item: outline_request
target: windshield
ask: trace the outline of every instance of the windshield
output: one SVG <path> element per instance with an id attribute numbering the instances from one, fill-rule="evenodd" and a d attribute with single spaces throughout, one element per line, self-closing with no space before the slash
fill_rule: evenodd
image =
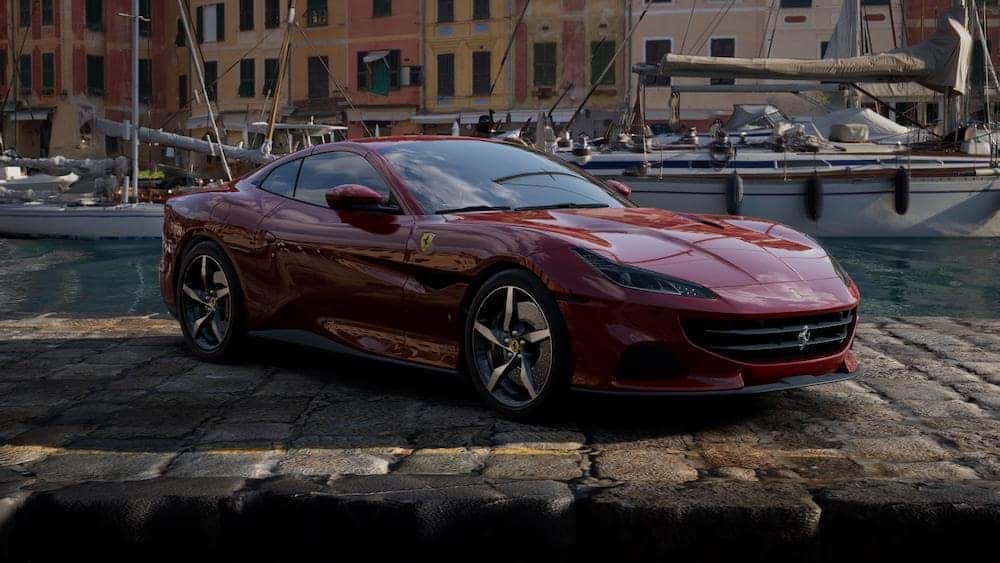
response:
<path id="1" fill-rule="evenodd" d="M 610 192 L 595 179 L 562 163 L 529 149 L 505 143 L 456 139 L 443 140 L 402 141 L 386 145 L 378 151 L 394 168 L 408 186 L 410 191 L 426 213 L 439 213 L 472 211 L 631 206 L 626 200 Z"/>

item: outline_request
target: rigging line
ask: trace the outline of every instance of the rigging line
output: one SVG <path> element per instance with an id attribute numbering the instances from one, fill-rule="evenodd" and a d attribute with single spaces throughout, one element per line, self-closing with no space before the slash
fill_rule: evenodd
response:
<path id="1" fill-rule="evenodd" d="M 735 4 L 737 0 L 730 0 L 725 9 L 720 11 L 717 15 L 710 23 L 696 41 L 698 46 L 695 52 L 699 52 L 704 48 L 715 32 L 724 20 L 726 16 Z"/>
<path id="2" fill-rule="evenodd" d="M 693 16 L 697 2 L 697 0 L 691 0 L 691 9 L 689 13 L 689 17 L 687 22 L 682 40 L 678 54 L 683 54 L 689 32 L 693 22 Z"/>
<path id="3" fill-rule="evenodd" d="M 516 22 L 511 31 L 510 37 L 507 44 L 496 75 L 493 80 L 489 92 L 491 97 L 503 71 L 506 62 L 514 42 L 516 33 L 518 28 L 522 22 L 528 8 L 530 4 L 530 0 L 526 0 Z"/>
<path id="4" fill-rule="evenodd" d="M 270 31 L 266 34 L 253 46 L 249 50 L 245 52 L 231 65 L 208 86 L 215 87 L 221 79 L 226 76 L 244 59 L 258 48 L 269 38 L 273 35 L 277 28 Z M 182 112 L 190 108 L 194 101 L 194 96 L 190 96 L 183 106 L 181 106 L 175 111 L 162 120 L 158 128 L 162 128 L 174 118 Z M 201 48 L 199 44 L 198 48 L 200 57 L 204 60 L 204 56 L 201 52 Z"/>
<path id="5" fill-rule="evenodd" d="M 355 112 L 361 117 L 349 94 L 336 77 L 323 57 L 319 57 L 319 61 L 328 73 L 328 77 L 334 84 L 337 89 L 344 98 L 350 109 Z M 297 24 L 293 24 L 296 29 L 305 40 L 309 47 L 315 51 L 319 51 L 316 46 L 301 27 Z M 364 119 L 359 119 L 361 125 L 366 136 L 372 136 L 372 133 Z"/>
<path id="6" fill-rule="evenodd" d="M 761 41 L 758 50 L 757 56 L 760 57 L 764 54 L 764 46 L 767 41 L 768 32 L 771 27 L 774 8 L 778 0 L 772 0 L 768 8 L 767 17 L 761 37 Z M 773 32 L 771 35 L 773 44 Z M 776 26 L 776 19 L 775 21 L 775 28 Z"/>

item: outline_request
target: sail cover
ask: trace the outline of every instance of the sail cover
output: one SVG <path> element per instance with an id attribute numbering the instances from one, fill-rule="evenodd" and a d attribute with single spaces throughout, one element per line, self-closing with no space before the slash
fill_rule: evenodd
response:
<path id="1" fill-rule="evenodd" d="M 835 82 L 916 82 L 938 92 L 965 94 L 972 49 L 972 37 L 968 30 L 957 20 L 948 14 L 939 19 L 937 30 L 930 38 L 914 46 L 875 54 L 817 60 L 773 58 L 731 58 L 665 54 L 658 67 L 658 74 L 664 76 L 813 80 Z"/>

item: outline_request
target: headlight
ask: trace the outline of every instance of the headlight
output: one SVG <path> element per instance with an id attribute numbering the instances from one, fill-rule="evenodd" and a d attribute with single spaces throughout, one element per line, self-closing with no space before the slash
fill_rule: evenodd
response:
<path id="1" fill-rule="evenodd" d="M 574 248 L 573 251 L 585 261 L 599 271 L 616 284 L 632 289 L 690 297 L 695 297 L 713 299 L 717 296 L 709 289 L 698 284 L 643 269 L 622 264 L 606 258 L 594 252 L 581 248 Z"/>
<path id="2" fill-rule="evenodd" d="M 839 276 L 848 288 L 853 284 L 852 279 L 847 272 L 841 265 L 833 256 L 828 254 L 828 256 L 838 276 Z"/>

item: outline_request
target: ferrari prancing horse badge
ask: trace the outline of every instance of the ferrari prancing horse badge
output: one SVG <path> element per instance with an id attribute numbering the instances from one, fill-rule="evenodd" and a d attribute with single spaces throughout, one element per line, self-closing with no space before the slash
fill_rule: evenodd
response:
<path id="1" fill-rule="evenodd" d="M 430 232 L 425 232 L 420 236 L 419 243 L 420 248 L 421 252 L 427 252 L 431 247 L 434 239 L 436 235 Z"/>

